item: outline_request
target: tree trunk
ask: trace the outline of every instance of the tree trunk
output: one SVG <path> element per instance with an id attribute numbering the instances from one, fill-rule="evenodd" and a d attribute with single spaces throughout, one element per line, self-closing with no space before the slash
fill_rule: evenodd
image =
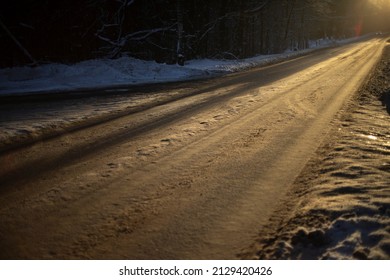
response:
<path id="1" fill-rule="evenodd" d="M 184 54 L 183 41 L 184 26 L 183 19 L 183 0 L 177 0 L 177 5 L 176 9 L 177 13 L 177 46 L 176 50 L 177 62 L 180 66 L 184 66 L 185 58 Z"/>

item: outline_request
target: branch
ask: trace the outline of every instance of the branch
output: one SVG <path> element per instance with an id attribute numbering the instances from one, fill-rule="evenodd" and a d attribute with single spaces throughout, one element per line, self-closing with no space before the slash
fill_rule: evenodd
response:
<path id="1" fill-rule="evenodd" d="M 115 0 L 118 2 L 124 5 L 124 6 L 128 6 L 132 5 L 135 1 L 136 0 L 129 0 L 131 1 L 127 0 Z"/>
<path id="2" fill-rule="evenodd" d="M 244 13 L 249 14 L 256 13 L 262 10 L 270 1 L 271 0 L 268 0 L 266 1 L 259 6 L 253 9 L 244 11 Z"/>
<path id="3" fill-rule="evenodd" d="M 99 34 L 96 34 L 97 37 L 102 40 L 108 43 L 113 47 L 111 52 L 110 57 L 116 57 L 121 51 L 124 46 L 130 41 L 141 41 L 146 39 L 152 35 L 156 33 L 167 31 L 169 31 L 176 23 L 168 27 L 158 28 L 157 28 L 146 30 L 138 31 L 127 35 L 115 41 L 112 40 L 106 37 Z"/>
<path id="4" fill-rule="evenodd" d="M 174 24 L 168 27 L 156 28 L 148 30 L 144 30 L 135 32 L 131 34 L 129 34 L 125 36 L 120 39 L 121 43 L 120 45 L 122 45 L 126 43 L 128 41 L 137 41 L 144 40 L 150 36 L 156 33 L 167 31 L 171 30 L 176 24 L 175 22 Z"/>
<path id="5" fill-rule="evenodd" d="M 222 21 L 224 19 L 229 17 L 233 17 L 238 16 L 238 13 L 234 12 L 230 12 L 232 13 L 228 13 L 206 24 L 205 27 L 209 26 L 211 26 L 207 28 L 200 37 L 199 40 L 200 41 L 216 26 L 218 22 Z"/>
<path id="6" fill-rule="evenodd" d="M 110 39 L 101 35 L 97 34 L 96 35 L 97 37 L 102 40 L 114 46 L 120 47 L 118 46 L 120 46 L 118 42 L 113 41 Z"/>
<path id="7" fill-rule="evenodd" d="M 200 42 L 217 24 L 217 23 L 221 21 L 226 18 L 232 18 L 240 16 L 240 13 L 238 12 L 229 12 L 231 13 L 226 13 L 226 14 L 205 25 L 205 27 L 209 26 L 211 26 L 207 28 L 200 37 Z M 270 0 L 267 0 L 257 7 L 252 9 L 249 9 L 243 12 L 245 13 L 243 14 L 251 16 L 251 14 L 253 14 L 259 12 L 264 8 L 265 8 L 268 3 L 270 3 Z"/>
<path id="8" fill-rule="evenodd" d="M 14 42 L 27 57 L 32 61 L 34 67 L 35 66 L 38 64 L 37 62 L 27 50 L 23 46 L 11 32 L 0 19 L 0 25 L 4 30 L 10 37 Z"/>

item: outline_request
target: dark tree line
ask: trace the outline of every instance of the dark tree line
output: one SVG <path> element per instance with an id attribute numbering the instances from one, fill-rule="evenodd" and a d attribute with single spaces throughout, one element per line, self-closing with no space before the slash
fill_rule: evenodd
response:
<path id="1" fill-rule="evenodd" d="M 30 0 L 2 1 L 0 12 L 1 66 L 23 65 L 34 60 L 40 61 L 76 62 L 80 60 L 101 57 L 115 58 L 127 54 L 138 58 L 168 63 L 183 63 L 185 59 L 209 57 L 216 58 L 244 58 L 259 54 L 269 54 L 308 48 L 309 41 L 325 38 L 341 38 L 350 37 L 390 27 L 388 14 L 390 10 L 385 10 L 386 1 L 377 0 L 375 5 L 369 0 L 85 0 L 70 0 L 66 1 L 50 0 L 42 1 Z"/>

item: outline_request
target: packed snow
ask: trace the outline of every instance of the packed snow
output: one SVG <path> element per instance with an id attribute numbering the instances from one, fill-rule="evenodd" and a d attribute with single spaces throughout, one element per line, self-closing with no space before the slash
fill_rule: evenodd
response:
<path id="1" fill-rule="evenodd" d="M 69 65 L 55 63 L 42 65 L 35 67 L 20 67 L 0 69 L 0 95 L 25 94 L 31 94 L 35 93 L 82 90 L 155 83 L 179 81 L 210 77 L 210 75 L 215 75 L 243 70 L 252 67 L 266 65 L 301 55 L 317 49 L 339 44 L 348 43 L 358 38 L 353 38 L 339 41 L 328 39 L 317 40 L 310 43 L 310 49 L 299 51 L 289 51 L 282 54 L 272 55 L 262 55 L 247 59 L 233 60 L 222 60 L 206 59 L 190 60 L 186 62 L 184 66 L 161 64 L 151 61 L 145 61 L 125 56 L 114 60 L 110 59 L 98 59 L 83 61 L 75 64 Z"/>
<path id="2" fill-rule="evenodd" d="M 389 174 L 390 136 L 388 132 L 389 119 L 376 97 L 367 93 L 357 102 L 352 104 L 343 117 L 334 124 L 336 132 L 327 145 L 320 150 L 319 154 L 306 171 L 309 175 L 301 180 L 302 188 L 294 190 L 297 199 L 294 210 L 286 214 L 287 219 L 282 221 L 277 233 L 266 237 L 266 246 L 257 252 L 257 257 L 263 259 L 319 259 L 388 259 L 390 255 L 389 200 Z M 263 56 L 242 60 L 200 60 L 188 61 L 184 67 L 142 61 L 127 57 L 123 57 L 116 60 L 94 60 L 81 62 L 75 65 L 50 64 L 33 68 L 25 67 L 0 70 L 0 95 L 5 95 L 74 90 L 80 88 L 102 88 L 114 86 L 170 81 L 199 78 L 220 73 L 227 73 L 275 62 L 302 54 L 302 52 L 291 52 L 280 55 Z M 64 100 L 49 103 L 39 102 L 29 107 L 18 104 L 3 105 L 0 115 L 0 150 L 16 143 L 34 141 L 50 131 L 49 135 L 60 133 L 68 129 L 94 122 L 98 119 L 103 119 L 129 112 L 138 106 L 147 106 L 155 101 L 182 94 L 179 90 L 149 94 L 97 98 L 91 97 L 82 101 Z M 157 146 L 153 145 L 150 149 L 138 149 L 139 156 L 144 156 L 171 142 L 172 138 L 165 138 Z M 202 130 L 209 122 L 201 121 L 196 129 Z M 324 44 L 317 42 L 319 46 L 327 46 L 332 43 Z M 388 72 L 380 75 L 388 79 Z M 24 109 L 24 114 L 20 116 L 20 108 Z M 209 118 L 214 119 L 221 117 L 217 115 Z"/>
<path id="3" fill-rule="evenodd" d="M 311 172 L 306 179 L 301 179 L 301 189 L 295 191 L 299 196 L 298 203 L 288 215 L 287 221 L 282 222 L 277 234 L 266 237 L 261 243 L 268 244 L 257 252 L 260 259 L 390 259 L 390 216 L 389 201 L 390 189 L 389 185 L 390 179 L 390 136 L 387 132 L 389 117 L 378 102 L 361 105 L 353 112 L 344 116 L 337 133 L 328 145 L 321 150 L 321 156 L 313 162 Z"/>
<path id="4" fill-rule="evenodd" d="M 379 99 L 382 94 L 389 94 L 390 84 L 390 46 L 385 49 L 383 57 L 373 76 L 361 91 L 358 99 L 353 100 L 335 123 L 334 131 L 330 136 L 325 145 L 318 150 L 317 154 L 307 166 L 293 187 L 287 201 L 283 201 L 284 205 L 290 205 L 273 218 L 269 232 L 265 231 L 259 240 L 256 256 L 261 259 L 390 259 L 390 135 L 389 130 L 390 118 Z"/>
<path id="5" fill-rule="evenodd" d="M 4 104 L 0 111 L 0 150 L 28 142 L 33 142 L 50 135 L 54 136 L 69 130 L 84 126 L 87 123 L 99 122 L 103 119 L 108 119 L 130 112 L 138 106 L 148 106 L 157 100 L 165 100 L 181 94 L 180 90 L 159 91 L 152 94 L 135 94 L 117 95 L 116 92 L 126 91 L 129 86 L 135 85 L 203 78 L 221 74 L 230 73 L 257 66 L 270 64 L 305 54 L 319 47 L 328 47 L 337 43 L 331 40 L 322 40 L 312 43 L 312 49 L 275 55 L 265 55 L 239 60 L 221 60 L 203 59 L 187 61 L 184 66 L 160 64 L 150 61 L 144 61 L 129 57 L 124 57 L 114 60 L 104 59 L 84 61 L 73 65 L 55 64 L 42 65 L 34 68 L 30 67 L 20 67 L 4 69 L 0 69 L 0 97 L 57 92 L 70 92 L 80 89 L 105 89 L 112 93 L 103 98 L 90 98 L 76 101 L 71 99 L 37 103 L 33 106 L 24 106 L 20 104 Z M 356 40 L 356 38 L 337 42 L 341 44 Z M 23 106 L 23 115 L 20 114 L 20 106 Z"/>

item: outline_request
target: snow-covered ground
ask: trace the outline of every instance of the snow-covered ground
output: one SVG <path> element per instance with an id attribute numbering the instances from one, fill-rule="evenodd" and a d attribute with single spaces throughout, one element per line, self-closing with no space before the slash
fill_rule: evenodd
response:
<path id="1" fill-rule="evenodd" d="M 340 41 L 325 39 L 311 42 L 311 48 L 303 51 L 287 52 L 282 54 L 272 55 L 262 55 L 251 58 L 239 60 L 220 60 L 204 59 L 187 61 L 184 66 L 160 64 L 152 61 L 144 61 L 125 56 L 114 60 L 106 59 L 99 59 L 83 61 L 79 63 L 71 65 L 57 64 L 51 64 L 41 65 L 37 67 L 20 67 L 0 69 L 0 95 L 4 95 L 47 92 L 56 91 L 72 91 L 76 90 L 124 86 L 129 86 L 133 85 L 186 80 L 209 77 L 211 75 L 233 72 L 242 70 L 257 66 L 265 65 L 305 54 L 316 49 L 350 42 L 361 38 L 353 38 Z"/>
<path id="2" fill-rule="evenodd" d="M 351 104 L 349 108 L 345 108 L 345 113 L 335 124 L 335 132 L 306 170 L 290 198 L 295 196 L 296 200 L 286 201 L 294 205 L 282 214 L 284 219 L 270 235 L 264 237 L 262 249 L 256 252 L 258 258 L 290 258 L 363 259 L 367 258 L 380 259 L 390 259 L 389 201 L 390 163 L 389 158 L 390 152 L 389 117 L 376 97 L 369 93 L 362 95 L 360 100 Z M 185 94 L 185 90 L 176 89 L 162 92 L 97 98 L 92 96 L 81 100 L 61 100 L 57 102 L 37 102 L 27 107 L 22 104 L 0 105 L 0 150 L 4 146 L 11 145 L 18 141 L 22 142 L 39 139 L 41 135 L 50 135 L 65 131 L 70 127 L 82 126 L 103 119 L 128 113 L 138 106 L 148 106 L 154 102 L 176 97 Z M 162 65 L 139 61 L 136 64 L 155 65 L 184 71 L 191 66 L 192 71 L 205 74 L 214 71 L 225 73 L 273 61 L 270 56 L 238 61 L 214 61 L 206 60 L 190 61 L 185 67 Z M 176 141 L 177 137 L 181 140 L 193 137 L 193 133 L 204 131 L 205 127 L 224 118 L 220 113 L 211 112 L 207 119 L 196 120 L 197 126 L 189 128 L 183 126 L 183 135 L 166 138 L 145 148 L 134 147 L 137 156 L 142 157 L 151 155 Z M 226 107 L 227 115 L 233 115 L 244 109 L 240 100 L 235 99 L 236 107 Z M 16 82 L 14 90 L 3 94 L 22 94 L 33 89 L 20 86 L 18 89 Z M 36 93 L 46 89 L 39 86 L 38 80 L 30 79 L 26 83 L 36 82 Z M 42 79 L 41 83 L 55 86 L 48 73 L 46 79 Z M 101 87 L 116 85 L 108 77 L 106 84 L 102 82 Z M 1 73 L 16 71 L 15 76 L 21 78 L 21 67 L 18 75 L 16 69 L 8 69 Z M 299 52 L 272 57 L 272 59 L 282 59 Z M 86 78 L 80 69 L 79 76 L 80 86 Z M 139 66 L 139 73 L 150 74 L 146 69 Z M 76 81 L 69 79 L 73 83 L 68 89 L 77 88 Z M 110 163 L 107 172 L 111 172 L 116 163 Z M 166 75 L 176 79 L 168 69 Z M 388 79 L 388 72 L 384 72 L 380 75 Z M 119 66 L 115 61 L 105 61 Z M 276 90 L 273 84 L 268 90 Z M 144 81 L 134 78 L 135 83 Z M 1 87 L 11 81 L 5 80 Z M 9 217 L 14 220 L 14 211 Z M 378 88 L 377 82 L 371 88 Z M 97 71 L 92 66 L 89 71 Z M 123 61 L 132 59 L 122 57 Z M 250 99 L 249 104 L 257 100 Z M 59 77 L 65 77 L 60 72 Z M 23 114 L 19 114 L 22 107 Z M 75 80 L 78 76 L 74 74 Z"/>
<path id="3" fill-rule="evenodd" d="M 28 142 L 33 142 L 51 135 L 57 135 L 86 125 L 133 112 L 134 108 L 145 106 L 180 96 L 186 93 L 179 90 L 160 91 L 147 94 L 136 94 L 116 95 L 117 91 L 126 91 L 129 85 L 194 79 L 238 71 L 261 65 L 265 65 L 299 56 L 319 48 L 356 41 L 361 38 L 353 38 L 347 40 L 336 42 L 329 40 L 323 40 L 312 43 L 312 48 L 307 50 L 295 52 L 287 52 L 283 54 L 262 56 L 240 60 L 216 60 L 206 59 L 187 61 L 185 66 L 159 64 L 135 59 L 128 57 L 124 57 L 114 60 L 105 59 L 84 61 L 74 65 L 48 64 L 33 68 L 29 67 L 23 67 L 0 69 L 0 97 L 30 94 L 73 91 L 79 89 L 104 88 L 113 88 L 112 93 L 104 98 L 85 98 L 81 100 L 63 100 L 37 103 L 32 106 L 24 106 L 20 104 L 4 104 L 0 109 L 0 150 Z M 19 114 L 22 107 L 24 114 Z"/>
<path id="4" fill-rule="evenodd" d="M 326 143 L 318 152 L 295 184 L 291 191 L 290 201 L 286 201 L 280 211 L 272 220 L 269 231 L 265 230 L 259 240 L 257 251 L 257 258 L 264 259 L 390 259 L 390 135 L 389 130 L 390 118 L 377 98 L 384 93 L 388 93 L 390 88 L 390 45 L 385 52 L 380 64 L 370 81 L 361 91 L 358 99 L 352 101 L 335 123 L 334 131 Z M 292 196 L 297 199 L 291 201 Z"/>
<path id="5" fill-rule="evenodd" d="M 258 251 L 260 259 L 390 259 L 390 210 L 389 206 L 390 184 L 390 137 L 388 133 L 389 117 L 377 101 L 375 104 L 366 104 L 357 108 L 353 113 L 346 115 L 341 123 L 335 139 L 322 151 L 322 155 L 312 164 L 316 165 L 302 182 L 302 186 L 297 192 L 299 196 L 298 203 L 288 216 L 286 224 L 283 223 L 277 234 L 268 239 L 272 245 Z"/>

